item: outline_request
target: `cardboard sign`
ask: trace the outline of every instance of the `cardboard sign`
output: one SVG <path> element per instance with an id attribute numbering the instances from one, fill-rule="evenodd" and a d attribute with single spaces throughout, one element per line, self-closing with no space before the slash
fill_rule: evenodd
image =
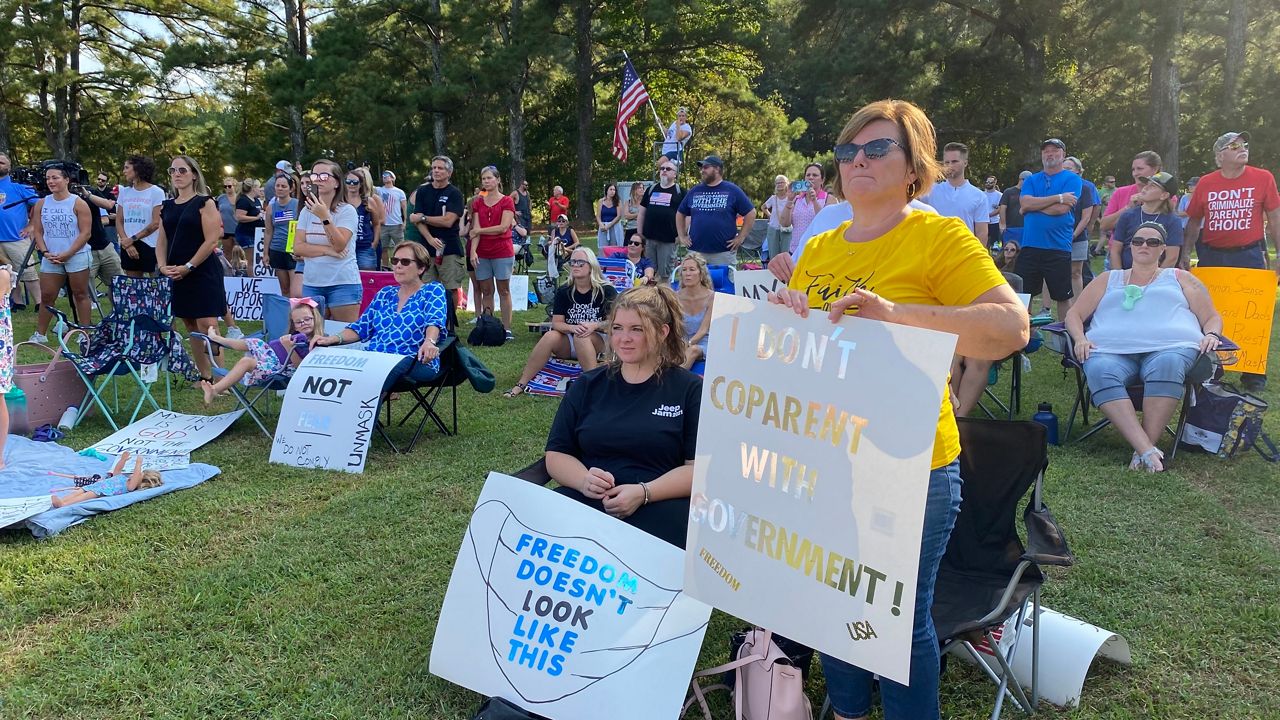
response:
<path id="1" fill-rule="evenodd" d="M 528 310 L 529 276 L 521 274 L 513 274 L 509 281 L 510 293 L 513 311 L 523 311 Z M 468 280 L 466 299 L 466 310 L 474 313 L 477 294 Z M 501 300 L 494 290 L 495 315 L 501 311 Z"/>
<path id="2" fill-rule="evenodd" d="M 93 445 L 93 449 L 105 455 L 116 456 L 126 451 L 135 456 L 188 456 L 191 452 L 221 435 L 245 411 L 241 410 L 214 416 L 191 415 L 164 410 L 158 410 Z"/>
<path id="3" fill-rule="evenodd" d="M 46 511 L 52 509 L 51 495 L 47 493 L 42 495 L 36 496 L 9 498 L 0 498 L 0 529 L 15 524 Z"/>
<path id="4" fill-rule="evenodd" d="M 768 294 L 776 292 L 781 288 L 785 288 L 786 284 L 780 280 L 767 270 L 737 270 L 734 274 L 734 283 L 737 295 L 755 300 L 766 301 Z"/>
<path id="5" fill-rule="evenodd" d="M 1270 270 L 1217 267 L 1196 267 L 1191 272 L 1206 285 L 1215 307 L 1223 318 L 1222 334 L 1241 347 L 1237 354 L 1238 362 L 1227 368 L 1234 371 L 1262 374 L 1266 372 L 1268 352 L 1276 301 L 1277 283 L 1276 274 Z"/>
<path id="6" fill-rule="evenodd" d="M 688 594 L 736 616 L 901 683 L 908 683 L 918 560 L 933 446 L 945 382 L 955 345 L 954 335 L 850 317 L 834 325 L 818 312 L 803 320 L 786 308 L 727 294 L 715 299 L 703 390 L 686 557 L 685 586 Z"/>
<path id="7" fill-rule="evenodd" d="M 397 355 L 336 348 L 316 348 L 304 358 L 288 385 L 272 446 L 270 461 L 291 466 L 340 470 L 351 473 L 362 473 L 371 445 L 382 389 L 388 375 L 405 357 Z"/>
<path id="8" fill-rule="evenodd" d="M 279 281 L 274 277 L 223 277 L 227 306 L 237 320 L 258 321 L 263 320 L 263 294 L 280 295 Z"/>
<path id="9" fill-rule="evenodd" d="M 275 277 L 273 269 L 269 267 L 268 260 L 268 250 L 267 241 L 264 228 L 259 228 L 255 230 L 255 241 L 253 247 L 253 255 L 250 267 L 254 277 Z"/>
<path id="10" fill-rule="evenodd" d="M 497 473 L 489 474 L 463 540 L 439 617 L 430 658 L 430 673 L 488 696 L 500 696 L 536 714 L 559 720 L 606 717 L 612 720 L 648 720 L 678 717 L 712 609 L 681 592 L 682 551 L 618 520 L 543 487 Z"/>

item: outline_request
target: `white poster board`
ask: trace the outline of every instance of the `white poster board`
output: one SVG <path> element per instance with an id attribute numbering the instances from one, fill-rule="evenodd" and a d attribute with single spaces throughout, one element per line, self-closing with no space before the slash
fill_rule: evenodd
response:
<path id="1" fill-rule="evenodd" d="M 768 270 L 737 270 L 734 274 L 735 295 L 765 302 L 769 293 L 777 292 L 779 288 L 785 288 L 786 284 L 781 281 Z"/>
<path id="2" fill-rule="evenodd" d="M 275 278 L 274 270 L 268 264 L 268 246 L 264 228 L 256 228 L 255 233 L 255 239 L 250 267 L 251 272 L 253 277 L 264 278 Z"/>
<path id="3" fill-rule="evenodd" d="M 191 452 L 221 435 L 245 411 L 241 410 L 213 416 L 192 415 L 163 410 L 158 410 L 113 434 L 91 447 L 102 455 L 117 456 L 128 450 L 133 456 L 188 456 Z"/>
<path id="4" fill-rule="evenodd" d="M 464 536 L 436 628 L 430 660 L 430 673 L 488 696 L 499 696 L 537 714 L 558 720 L 607 717 L 611 720 L 648 720 L 678 717 L 712 609 L 681 592 L 682 551 L 610 516 L 542 487 L 499 473 L 490 473 Z"/>
<path id="5" fill-rule="evenodd" d="M 528 309 L 529 276 L 521 274 L 513 274 L 510 280 L 510 292 L 512 301 L 513 311 L 524 311 Z M 468 280 L 467 291 L 467 302 L 466 311 L 475 312 L 476 295 L 474 286 Z M 501 310 L 501 300 L 495 293 L 495 314 Z"/>
<path id="6" fill-rule="evenodd" d="M 279 281 L 274 277 L 224 277 L 224 290 L 228 307 L 237 320 L 256 321 L 263 321 L 263 294 L 281 295 Z"/>
<path id="7" fill-rule="evenodd" d="M 52 502 L 50 493 L 38 496 L 7 498 L 0 498 L 0 529 L 9 526 L 46 511 L 52 509 Z"/>
<path id="8" fill-rule="evenodd" d="M 371 446 L 382 389 L 388 375 L 405 357 L 390 354 L 337 348 L 316 348 L 304 358 L 288 385 L 272 445 L 270 461 L 291 466 L 340 470 L 351 473 L 362 473 Z"/>
<path id="9" fill-rule="evenodd" d="M 724 611 L 903 684 L 908 683 L 916 576 L 931 458 L 943 389 L 955 344 L 953 335 L 855 318 L 845 318 L 835 326 L 820 312 L 804 320 L 785 308 L 736 296 L 721 296 L 714 304 L 698 434 L 684 584 L 689 594 Z"/>

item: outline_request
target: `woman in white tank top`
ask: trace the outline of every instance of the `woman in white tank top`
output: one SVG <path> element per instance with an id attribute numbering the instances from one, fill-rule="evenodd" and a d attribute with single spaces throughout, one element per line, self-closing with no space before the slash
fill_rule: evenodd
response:
<path id="1" fill-rule="evenodd" d="M 1183 396 L 1186 375 L 1200 355 L 1217 349 L 1223 322 L 1202 282 L 1189 273 L 1173 268 L 1160 269 L 1159 263 L 1165 247 L 1166 231 L 1162 225 L 1153 222 L 1140 225 L 1130 242 L 1133 260 L 1132 269 L 1105 271 L 1086 287 L 1065 318 L 1066 328 L 1072 337 L 1076 359 L 1083 363 L 1093 402 L 1135 449 L 1129 467 L 1154 472 L 1163 471 L 1163 454 L 1156 445 Z M 1127 387 L 1143 384 L 1143 415 L 1140 422 Z"/>
<path id="2" fill-rule="evenodd" d="M 33 342 L 47 342 L 46 333 L 53 315 L 48 309 L 56 302 L 60 288 L 69 281 L 71 296 L 79 323 L 89 324 L 90 318 L 89 273 L 91 256 L 88 242 L 94 220 L 88 205 L 84 200 L 70 193 L 70 178 L 66 170 L 60 166 L 51 166 L 46 171 L 46 182 L 51 193 L 38 202 L 33 213 L 32 229 L 34 245 L 42 254 L 40 281 L 41 295 L 41 308 L 37 318 L 37 331 L 30 337 Z"/>

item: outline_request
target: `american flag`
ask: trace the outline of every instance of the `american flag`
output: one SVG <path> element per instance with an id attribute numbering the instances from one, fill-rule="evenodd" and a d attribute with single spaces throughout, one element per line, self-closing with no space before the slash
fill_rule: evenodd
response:
<path id="1" fill-rule="evenodd" d="M 628 59 L 625 64 L 617 117 L 615 123 L 615 128 L 613 144 L 613 154 L 620 162 L 626 162 L 628 157 L 629 141 L 627 122 L 649 101 L 649 93 L 632 64 Z"/>

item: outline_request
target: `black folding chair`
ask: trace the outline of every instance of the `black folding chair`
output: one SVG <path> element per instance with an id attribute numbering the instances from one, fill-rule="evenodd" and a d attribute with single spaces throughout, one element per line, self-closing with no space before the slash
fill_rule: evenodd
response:
<path id="1" fill-rule="evenodd" d="M 458 431 L 458 415 L 457 392 L 460 385 L 470 380 L 462 360 L 456 336 L 450 335 L 440 342 L 440 373 L 429 382 L 417 383 L 408 380 L 409 372 L 392 386 L 391 392 L 413 397 L 413 404 L 398 422 L 393 423 L 393 402 L 389 399 L 383 403 L 385 408 L 385 420 L 379 420 L 379 434 L 395 453 L 406 453 L 412 450 L 423 434 L 429 420 L 446 436 L 456 435 Z M 394 425 L 398 427 L 405 425 L 421 410 L 414 433 L 403 449 L 397 447 L 385 430 Z M 447 424 L 437 408 L 439 400 L 447 389 L 450 394 L 451 423 Z"/>
<path id="2" fill-rule="evenodd" d="M 1106 417 L 1100 417 L 1090 426 L 1089 416 L 1091 401 L 1091 393 L 1088 387 L 1082 363 L 1076 360 L 1073 341 L 1064 324 L 1059 322 L 1042 327 L 1047 334 L 1046 344 L 1050 349 L 1062 355 L 1062 366 L 1074 372 L 1076 387 L 1076 394 L 1062 440 L 1064 444 L 1069 441 L 1078 414 L 1087 430 L 1076 439 L 1084 441 L 1112 423 Z M 1188 371 L 1184 379 L 1184 394 L 1174 426 L 1165 429 L 1174 438 L 1167 460 L 1172 460 L 1176 455 L 1181 435 L 1186 422 L 1187 410 L 1194 397 L 1194 388 L 1215 376 L 1219 368 L 1234 365 L 1237 361 L 1238 345 L 1228 338 L 1222 336 L 1219 347 L 1213 352 L 1202 354 Z M 1143 385 L 1137 384 L 1126 388 L 1131 400 L 1138 411 L 1142 411 Z"/>
<path id="3" fill-rule="evenodd" d="M 1032 623 L 1031 698 L 1013 677 L 1011 666 L 1029 608 L 1037 620 L 1040 612 L 1039 591 L 1044 580 L 1041 565 L 1070 566 L 1075 562 L 1062 531 L 1042 499 L 1043 473 L 1048 464 L 1045 427 L 1030 421 L 1013 422 L 958 418 L 962 452 L 960 459 L 964 485 L 962 505 L 937 577 L 932 615 L 944 653 L 967 654 L 999 689 L 991 719 L 998 719 L 1005 697 L 1012 697 L 1024 712 L 1031 714 L 1038 703 L 1039 622 Z M 1015 527 L 1018 505 L 1029 488 L 1032 493 L 1022 514 L 1028 543 L 1024 546 Z M 1001 669 L 998 673 L 985 663 L 973 643 L 985 640 Z M 1005 638 L 1008 649 L 1002 651 L 994 632 L 1016 615 L 1011 639 Z"/>

